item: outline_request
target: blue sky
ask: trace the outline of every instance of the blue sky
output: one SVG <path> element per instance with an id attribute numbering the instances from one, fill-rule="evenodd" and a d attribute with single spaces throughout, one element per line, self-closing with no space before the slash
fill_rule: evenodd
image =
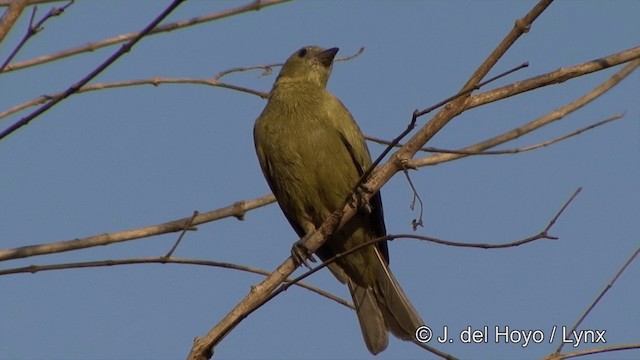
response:
<path id="1" fill-rule="evenodd" d="M 494 327 L 540 331 L 548 337 L 553 327 L 571 326 L 638 245 L 640 202 L 640 80 L 637 71 L 601 98 L 560 121 L 502 147 L 510 148 L 537 144 L 625 111 L 624 119 L 540 150 L 511 155 L 472 157 L 411 172 L 412 179 L 424 202 L 424 226 L 416 233 L 455 241 L 501 243 L 537 234 L 578 186 L 584 189 L 550 232 L 560 239 L 500 250 L 463 249 L 410 240 L 390 242 L 391 268 L 424 320 L 438 333 L 445 325 L 456 338 L 462 330 L 490 328 L 488 344 L 430 344 L 461 358 L 541 358 L 555 350 L 555 344 L 517 344 L 492 341 Z M 266 102 L 253 95 L 204 85 L 162 85 L 105 90 L 73 96 L 0 142 L 0 249 L 66 240 L 162 223 L 268 194 L 251 142 L 253 123 Z M 351 111 L 365 134 L 390 139 L 403 131 L 414 109 L 427 107 L 455 93 L 480 63 L 534 2 L 524 1 L 302 2 L 288 3 L 181 30 L 148 37 L 92 83 L 163 77 L 207 78 L 228 68 L 282 62 L 297 48 L 311 44 L 340 48 L 339 57 L 367 48 L 354 60 L 336 64 L 328 87 Z M 0 359 L 84 359 L 185 358 L 195 337 L 205 335 L 262 277 L 221 268 L 153 264 L 71 270 L 0 276 Z M 214 350 L 217 358 L 368 358 L 354 312 L 304 289 L 291 288 L 248 317 Z M 551 5 L 492 71 L 493 76 L 528 60 L 531 66 L 491 85 L 488 89 L 638 46 L 640 2 L 559 1 Z M 272 270 L 288 256 L 296 236 L 275 204 L 247 213 L 245 220 L 227 219 L 203 225 L 186 236 L 174 256 L 231 262 Z M 53 20 L 19 53 L 18 61 L 141 29 L 157 15 L 170 1 L 79 1 Z M 578 98 L 611 76 L 619 67 L 475 109 L 455 118 L 428 145 L 456 149 L 518 126 Z M 41 66 L 0 75 L 0 112 L 37 96 L 64 90 L 117 50 L 113 46 Z M 633 263 L 581 326 L 606 331 L 607 346 L 640 341 L 640 263 Z M 164 255 L 178 236 L 170 234 L 103 247 L 3 262 L 0 268 Z M 415 213 L 408 208 L 413 196 L 403 175 L 394 177 L 382 190 L 388 232 L 409 234 Z M 240 2 L 193 1 L 185 2 L 167 21 L 177 21 L 237 6 Z M 269 91 L 276 75 L 247 72 L 229 75 L 224 81 L 264 91 Z M 425 353 L 414 345 L 391 338 L 388 349 L 376 358 L 425 358 Z M 348 299 L 348 290 L 324 270 L 306 281 Z M 21 36 L 29 16 L 26 12 L 0 48 L 3 60 Z M 598 355 L 601 359 L 638 358 L 638 350 Z M 28 112 L 0 120 L 3 129 Z M 374 157 L 384 149 L 377 144 L 368 144 Z M 39 14 L 53 6 L 44 4 Z"/>

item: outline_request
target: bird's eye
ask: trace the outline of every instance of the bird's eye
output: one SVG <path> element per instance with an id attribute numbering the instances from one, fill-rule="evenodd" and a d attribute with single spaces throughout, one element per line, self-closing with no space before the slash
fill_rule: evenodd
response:
<path id="1" fill-rule="evenodd" d="M 302 58 L 303 57 L 305 57 L 307 53 L 307 49 L 305 48 L 303 48 L 299 50 L 298 55 L 298 56 Z"/>

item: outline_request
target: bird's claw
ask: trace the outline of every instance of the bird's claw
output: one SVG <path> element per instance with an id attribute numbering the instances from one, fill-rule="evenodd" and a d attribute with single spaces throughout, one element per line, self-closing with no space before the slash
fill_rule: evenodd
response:
<path id="1" fill-rule="evenodd" d="M 317 261 L 313 258 L 313 254 L 303 243 L 302 239 L 294 243 L 291 250 L 291 255 L 293 259 L 297 266 L 303 265 L 308 268 L 311 269 L 306 259 L 314 263 Z"/>
<path id="2" fill-rule="evenodd" d="M 365 212 L 370 213 L 374 210 L 372 207 L 366 196 L 371 194 L 374 192 L 365 184 L 360 184 L 356 189 L 352 195 L 349 205 L 354 208 L 359 208 L 364 209 Z"/>

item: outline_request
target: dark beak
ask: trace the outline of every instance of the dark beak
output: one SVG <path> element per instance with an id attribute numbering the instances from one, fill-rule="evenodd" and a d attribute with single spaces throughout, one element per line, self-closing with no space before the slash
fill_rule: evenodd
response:
<path id="1" fill-rule="evenodd" d="M 333 48 L 327 49 L 320 53 L 316 55 L 317 58 L 320 62 L 322 64 L 326 67 L 330 67 L 333 61 L 336 54 L 339 50 L 339 48 L 335 47 Z"/>

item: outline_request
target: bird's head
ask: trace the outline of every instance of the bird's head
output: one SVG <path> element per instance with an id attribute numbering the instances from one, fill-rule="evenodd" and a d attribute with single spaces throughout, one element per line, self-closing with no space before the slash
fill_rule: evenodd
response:
<path id="1" fill-rule="evenodd" d="M 325 88 L 331 71 L 334 58 L 339 49 L 337 48 L 324 49 L 317 46 L 307 46 L 298 50 L 290 56 L 283 66 L 276 81 L 276 85 L 285 82 L 303 82 L 312 83 Z"/>

